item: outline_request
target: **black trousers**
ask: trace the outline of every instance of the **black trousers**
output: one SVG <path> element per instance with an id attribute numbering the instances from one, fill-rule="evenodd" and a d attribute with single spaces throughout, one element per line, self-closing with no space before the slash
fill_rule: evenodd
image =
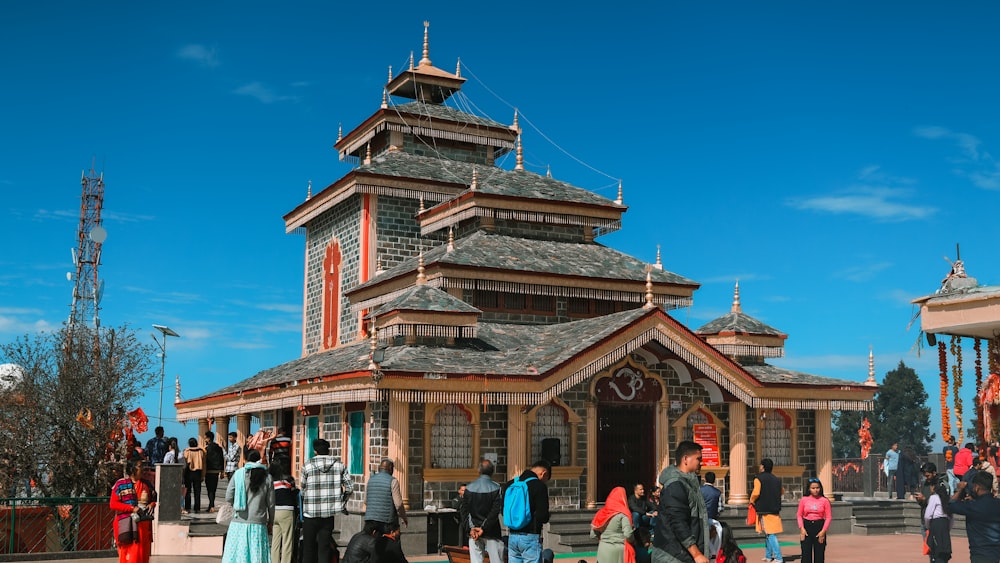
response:
<path id="1" fill-rule="evenodd" d="M 801 563 L 825 563 L 825 555 L 826 543 L 820 543 L 818 539 L 818 533 L 822 530 L 825 520 L 803 520 L 803 526 L 806 532 L 806 538 L 800 542 L 801 550 Z"/>
<path id="2" fill-rule="evenodd" d="M 215 501 L 218 485 L 220 472 L 217 470 L 206 470 L 204 478 L 205 485 L 207 489 L 208 502 L 209 502 L 208 508 L 211 510 L 215 507 Z"/>
<path id="3" fill-rule="evenodd" d="M 200 512 L 201 506 L 201 491 L 203 475 L 203 470 L 188 471 L 185 483 L 186 487 L 186 491 L 184 503 L 185 509 L 189 511 L 192 509 L 192 496 L 193 494 L 194 504 L 193 508 L 195 512 Z"/>
<path id="4" fill-rule="evenodd" d="M 332 535 L 334 527 L 334 516 L 323 518 L 303 518 L 302 535 L 303 539 L 301 559 L 300 563 L 331 563 L 331 551 Z"/>

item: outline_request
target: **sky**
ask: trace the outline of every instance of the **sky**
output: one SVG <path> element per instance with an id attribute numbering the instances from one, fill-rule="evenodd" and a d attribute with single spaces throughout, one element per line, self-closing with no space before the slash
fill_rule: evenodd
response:
<path id="1" fill-rule="evenodd" d="M 56 330 L 68 316 L 72 285 L 67 279 L 80 215 L 80 172 L 95 167 L 105 179 L 102 326 L 131 325 L 152 345 L 153 324 L 167 325 L 181 336 L 167 341 L 163 414 L 167 435 L 194 436 L 197 427 L 175 423 L 173 380 L 179 376 L 184 399 L 194 398 L 301 356 L 304 236 L 285 233 L 282 217 L 305 199 L 308 181 L 317 192 L 351 170 L 332 149 L 340 125 L 348 132 L 378 109 L 389 67 L 404 68 L 412 51 L 420 59 L 424 20 L 430 21 L 430 58 L 437 67 L 453 72 L 460 57 L 465 82 L 459 107 L 507 124 L 519 110 L 526 168 L 614 198 L 620 178 L 626 206 L 623 229 L 598 241 L 652 263 L 660 244 L 664 268 L 702 283 L 691 307 L 671 313 L 693 330 L 728 311 L 739 279 L 743 311 L 788 334 L 785 358 L 772 362 L 789 369 L 862 382 L 873 350 L 878 381 L 902 361 L 917 370 L 928 392 L 934 433 L 940 434 L 935 353 L 918 354 L 919 320 L 911 300 L 935 292 L 960 247 L 967 271 L 982 284 L 1000 284 L 995 237 L 1000 181 L 1000 87 L 997 3 L 884 2 L 638 2 L 570 10 L 546 3 L 382 2 L 376 5 L 323 2 L 96 2 L 10 0 L 0 3 L 0 234 L 8 241 L 0 258 L 0 343 L 37 331 Z M 972 346 L 966 343 L 966 426 L 971 418 Z M 156 421 L 159 387 L 134 400 Z"/>

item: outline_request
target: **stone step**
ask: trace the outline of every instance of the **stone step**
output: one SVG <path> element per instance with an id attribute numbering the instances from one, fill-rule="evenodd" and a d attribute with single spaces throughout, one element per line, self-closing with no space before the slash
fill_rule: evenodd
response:
<path id="1" fill-rule="evenodd" d="M 860 535 L 880 535 L 895 534 L 905 532 L 906 526 L 901 522 L 883 522 L 879 523 L 857 523 L 852 526 L 852 533 Z"/>

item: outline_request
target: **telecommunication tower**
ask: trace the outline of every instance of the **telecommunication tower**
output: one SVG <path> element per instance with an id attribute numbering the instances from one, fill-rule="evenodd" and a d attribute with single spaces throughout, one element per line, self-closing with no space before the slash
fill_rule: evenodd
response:
<path id="1" fill-rule="evenodd" d="M 103 171 L 99 176 L 95 171 L 93 165 L 88 175 L 85 170 L 81 175 L 82 193 L 80 219 L 77 235 L 77 247 L 72 249 L 72 256 L 75 272 L 67 272 L 67 280 L 74 282 L 69 327 L 85 327 L 100 328 L 99 310 L 104 288 L 103 282 L 99 277 L 99 270 L 102 246 L 107 237 L 107 232 L 102 225 L 101 213 L 104 193 Z"/>

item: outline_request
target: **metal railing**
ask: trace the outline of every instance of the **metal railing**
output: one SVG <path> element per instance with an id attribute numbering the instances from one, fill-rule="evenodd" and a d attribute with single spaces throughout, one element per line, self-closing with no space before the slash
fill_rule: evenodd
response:
<path id="1" fill-rule="evenodd" d="M 879 493 L 890 491 L 887 476 L 882 466 L 882 461 L 875 456 L 867 459 L 855 458 L 842 458 L 832 460 L 832 472 L 833 490 L 838 493 L 864 493 L 868 491 Z M 917 462 L 918 466 L 927 460 L 922 457 Z M 870 481 L 869 488 L 865 487 L 866 481 Z M 922 478 L 918 476 L 918 480 Z"/>
<path id="2" fill-rule="evenodd" d="M 30 498 L 0 498 L 0 554 L 46 553 L 63 552 L 99 551 L 114 549 L 113 534 L 115 514 L 109 505 L 109 497 L 34 497 Z"/>

